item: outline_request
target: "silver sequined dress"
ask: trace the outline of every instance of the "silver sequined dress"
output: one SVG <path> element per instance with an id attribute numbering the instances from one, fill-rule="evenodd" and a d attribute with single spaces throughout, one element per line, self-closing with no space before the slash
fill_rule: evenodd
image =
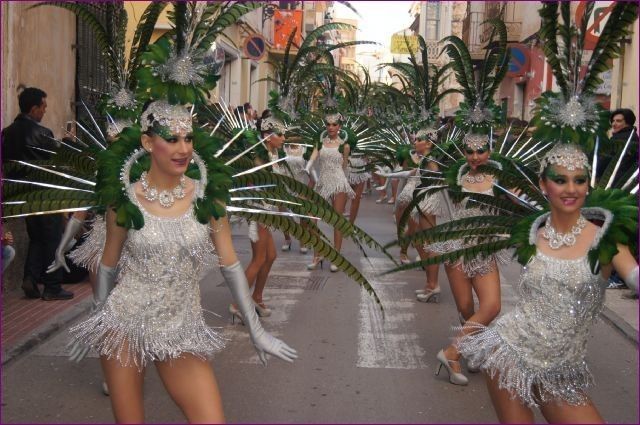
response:
<path id="1" fill-rule="evenodd" d="M 478 324 L 465 324 L 475 328 L 474 332 L 460 339 L 457 344 L 461 352 L 471 363 L 487 371 L 493 376 L 499 372 L 499 385 L 530 406 L 558 399 L 574 405 L 584 404 L 586 400 L 585 392 L 593 380 L 586 361 L 586 346 L 590 329 L 596 321 L 603 306 L 606 283 L 601 276 L 592 274 L 587 256 L 569 260 L 554 258 L 538 251 L 531 259 L 521 275 L 518 288 L 519 300 L 514 309 L 501 317 L 488 327 Z M 598 231 L 590 248 L 596 247 L 611 222 L 611 213 L 601 208 L 584 208 L 583 215 L 587 218 L 604 219 L 604 224 Z M 530 232 L 530 243 L 535 244 L 539 228 L 549 214 L 545 214 L 534 222 Z M 540 397 L 534 395 L 534 386 L 539 389 Z"/>
<path id="2" fill-rule="evenodd" d="M 292 147 L 288 145 L 284 145 L 284 150 L 287 155 L 286 161 L 289 168 L 292 172 L 294 174 L 290 176 L 294 178 L 294 179 L 306 185 L 308 178 L 305 168 L 306 162 L 303 156 L 307 148 L 303 146 Z"/>
<path id="3" fill-rule="evenodd" d="M 355 194 L 350 185 L 342 166 L 343 162 L 343 154 L 339 152 L 339 146 L 331 147 L 323 146 L 319 151 L 318 162 L 319 166 L 318 181 L 315 189 L 319 195 L 326 199 L 330 199 L 334 194 L 341 193 L 346 193 L 349 198 L 353 198 Z"/>
<path id="4" fill-rule="evenodd" d="M 371 178 L 371 174 L 365 171 L 367 163 L 367 161 L 363 153 L 355 152 L 351 154 L 349 160 L 349 164 L 347 168 L 347 174 L 350 185 L 356 185 L 367 181 Z"/>
<path id="5" fill-rule="evenodd" d="M 199 281 L 216 262 L 209 226 L 201 224 L 194 218 L 193 203 L 187 212 L 176 218 L 157 217 L 146 212 L 137 200 L 131 184 L 128 193 L 133 202 L 143 213 L 145 224 L 140 230 L 129 230 L 119 263 L 118 283 L 109 296 L 103 307 L 89 318 L 71 329 L 74 338 L 93 347 L 99 354 L 118 359 L 124 365 L 133 365 L 142 368 L 152 361 L 178 358 L 183 353 L 190 353 L 202 358 L 208 357 L 224 347 L 224 341 L 220 334 L 205 324 L 200 301 Z"/>
<path id="6" fill-rule="evenodd" d="M 103 252 L 106 239 L 106 224 L 102 215 L 97 215 L 93 222 L 90 230 L 86 233 L 87 237 L 82 246 L 77 249 L 71 251 L 68 256 L 75 264 L 94 272 L 96 272 L 102 257 Z"/>
<path id="7" fill-rule="evenodd" d="M 480 254 L 472 258 L 462 258 L 458 260 L 453 264 L 463 270 L 468 277 L 487 274 L 493 271 L 497 262 L 505 264 L 510 261 L 510 257 L 506 251 L 501 251 L 495 254 L 487 256 Z M 475 246 L 477 244 L 474 238 L 463 238 L 446 241 L 425 244 L 424 249 L 438 254 L 443 254 Z M 468 207 L 467 204 L 470 198 L 465 198 L 460 202 L 452 205 L 452 220 L 488 214 L 479 207 Z M 468 167 L 466 164 L 461 167 L 458 177 L 458 185 L 462 187 L 462 180 L 466 174 Z M 475 193 L 486 195 L 493 196 L 493 188 L 485 191 Z M 502 168 L 496 161 L 490 161 L 495 167 Z M 463 187 L 461 191 L 472 193 Z M 449 261 L 444 264 L 451 264 Z"/>

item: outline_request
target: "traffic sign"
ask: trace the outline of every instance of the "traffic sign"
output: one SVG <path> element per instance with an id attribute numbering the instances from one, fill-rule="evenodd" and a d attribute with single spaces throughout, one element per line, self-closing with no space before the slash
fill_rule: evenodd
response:
<path id="1" fill-rule="evenodd" d="M 529 71 L 530 61 L 530 49 L 527 45 L 523 44 L 510 44 L 509 48 L 511 52 L 510 60 L 508 66 L 508 70 L 506 76 L 512 78 L 516 77 L 520 77 L 524 75 Z"/>
<path id="2" fill-rule="evenodd" d="M 265 40 L 263 36 L 259 34 L 253 34 L 245 39 L 243 47 L 243 51 L 245 56 L 250 59 L 258 61 L 264 57 L 266 50 L 266 44 Z"/>

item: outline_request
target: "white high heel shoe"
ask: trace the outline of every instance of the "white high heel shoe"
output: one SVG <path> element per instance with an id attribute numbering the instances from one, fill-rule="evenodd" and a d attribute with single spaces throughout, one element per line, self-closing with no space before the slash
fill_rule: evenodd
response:
<path id="1" fill-rule="evenodd" d="M 285 243 L 281 246 L 281 250 L 284 251 L 290 251 L 291 249 L 291 241 L 285 241 Z"/>
<path id="2" fill-rule="evenodd" d="M 425 291 L 422 293 L 416 295 L 417 300 L 421 302 L 427 303 L 431 301 L 431 300 L 436 303 L 440 302 L 439 301 L 440 291 L 441 293 L 440 287 L 436 287 L 435 289 L 431 290 Z"/>
<path id="3" fill-rule="evenodd" d="M 301 254 L 305 254 L 308 253 L 308 248 L 304 246 L 301 246 L 300 248 L 300 252 Z"/>
<path id="4" fill-rule="evenodd" d="M 321 257 L 314 257 L 313 262 L 309 264 L 307 264 L 307 270 L 315 270 L 318 268 L 318 264 L 322 270 L 323 264 L 323 258 Z"/>
<path id="5" fill-rule="evenodd" d="M 234 324 L 236 319 L 238 319 L 241 324 L 244 325 L 244 319 L 241 312 L 232 304 L 230 304 L 228 309 L 230 314 L 231 314 L 232 320 L 232 324 Z"/>
<path id="6" fill-rule="evenodd" d="M 102 384 L 102 391 L 105 396 L 109 396 L 110 394 L 109 389 L 107 385 L 106 381 L 103 381 Z"/>
<path id="7" fill-rule="evenodd" d="M 257 313 L 259 317 L 268 317 L 272 315 L 272 310 L 267 307 L 262 303 L 258 303 L 254 301 L 254 306 Z"/>
<path id="8" fill-rule="evenodd" d="M 449 375 L 449 382 L 455 385 L 468 385 L 468 378 L 463 374 L 455 371 L 451 368 L 450 363 L 458 363 L 458 360 L 453 360 L 447 359 L 444 353 L 444 350 L 441 349 L 438 353 L 436 357 L 439 362 L 436 373 L 438 376 L 443 365 L 447 371 Z"/>
<path id="9" fill-rule="evenodd" d="M 331 272 L 337 272 L 339 270 L 337 266 L 333 264 L 331 264 L 330 269 Z"/>

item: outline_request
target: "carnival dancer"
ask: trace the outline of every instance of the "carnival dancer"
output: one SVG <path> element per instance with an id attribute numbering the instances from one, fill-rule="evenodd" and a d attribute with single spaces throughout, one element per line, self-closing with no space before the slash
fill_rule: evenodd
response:
<path id="1" fill-rule="evenodd" d="M 315 189 L 322 197 L 332 202 L 333 207 L 337 213 L 343 214 L 348 197 L 353 199 L 355 194 L 348 181 L 345 171 L 349 160 L 350 148 L 346 131 L 341 131 L 341 127 L 345 119 L 340 112 L 325 114 L 324 121 L 326 130 L 322 133 L 320 142 L 314 149 L 305 169 L 309 172 L 317 159 L 319 166 L 318 179 Z M 342 242 L 342 234 L 338 229 L 334 229 L 334 248 L 340 253 Z M 315 254 L 313 262 L 307 265 L 308 270 L 313 270 L 322 264 L 323 258 Z M 337 265 L 332 264 L 330 270 L 334 272 L 338 271 Z"/>
<path id="2" fill-rule="evenodd" d="M 306 161 L 304 158 L 306 151 L 306 145 L 296 142 L 285 142 L 283 148 L 286 155 L 286 166 L 278 168 L 285 174 L 289 176 L 301 183 L 306 184 L 310 181 L 305 170 Z M 290 233 L 284 233 L 285 241 L 281 248 L 284 251 L 290 251 L 292 243 Z M 305 245 L 300 245 L 300 253 L 305 255 L 308 251 L 308 249 Z M 304 225 L 305 222 L 301 218 L 301 225 Z"/>
<path id="3" fill-rule="evenodd" d="M 605 423 L 586 391 L 593 380 L 586 361 L 586 347 L 589 333 L 603 307 L 608 277 L 613 267 L 631 288 L 638 289 L 637 239 L 638 209 L 636 196 L 612 188 L 618 172 L 627 173 L 632 170 L 619 170 L 630 142 L 608 166 L 607 179 L 596 181 L 598 139 L 605 135 L 608 112 L 591 100 L 599 80 L 598 75 L 610 67 L 609 60 L 637 17 L 638 3 L 616 3 L 599 41 L 596 56 L 592 58 L 585 74 L 562 67 L 553 68 L 554 75 L 559 82 L 560 93 L 545 92 L 538 101 L 533 121 L 537 127 L 535 136 L 557 144 L 544 157 L 539 166 L 539 186 L 545 199 L 544 211 L 520 220 L 512 229 L 509 245 L 516 248 L 519 262 L 525 266 L 518 285 L 520 297 L 515 308 L 488 327 L 477 323 L 465 323 L 465 335 L 456 342 L 459 350 L 487 373 L 487 386 L 499 420 L 505 423 L 534 423 L 532 407 L 538 407 L 549 423 Z M 588 5 L 580 29 L 565 19 L 560 24 L 559 7 L 564 18 L 570 16 L 568 4 L 544 3 L 540 10 L 541 20 L 540 34 L 546 45 L 556 40 L 559 32 L 572 35 L 571 43 L 582 46 L 586 32 L 586 23 L 593 10 L 593 3 Z M 564 44 L 558 50 L 544 49 L 550 63 L 560 55 L 570 58 L 570 63 L 581 63 L 582 52 Z M 580 146 L 565 141 L 575 141 L 588 148 L 595 146 L 592 166 Z M 622 188 L 628 190 L 634 183 L 633 179 L 619 182 Z"/>
<path id="4" fill-rule="evenodd" d="M 273 311 L 263 303 L 263 294 L 271 268 L 277 256 L 275 245 L 271 229 L 267 226 L 254 221 L 249 221 L 249 235 L 251 243 L 252 255 L 251 260 L 245 271 L 250 290 L 253 289 L 252 296 L 256 311 L 260 317 L 270 317 Z M 256 153 L 255 165 L 262 165 L 279 160 L 279 152 L 285 140 L 285 127 L 283 123 L 274 117 L 268 117 L 261 120 L 260 124 L 262 137 L 264 141 L 264 148 L 257 148 Z M 236 305 L 230 303 L 229 310 L 233 319 L 238 318 L 242 323 L 243 315 Z M 284 174 L 283 165 L 276 163 L 270 166 L 276 174 Z M 262 205 L 267 209 L 276 209 L 278 208 L 268 205 Z"/>

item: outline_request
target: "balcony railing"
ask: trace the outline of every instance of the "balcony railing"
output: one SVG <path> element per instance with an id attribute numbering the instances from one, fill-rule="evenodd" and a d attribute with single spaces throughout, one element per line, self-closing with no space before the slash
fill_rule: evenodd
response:
<path id="1" fill-rule="evenodd" d="M 472 59 L 482 59 L 484 56 L 483 43 L 481 40 L 482 33 L 481 29 L 481 25 L 485 18 L 484 12 L 477 11 L 473 12 L 468 12 L 463 22 L 463 31 L 462 38 L 469 50 Z"/>
<path id="2" fill-rule="evenodd" d="M 515 17 L 515 7 L 514 2 L 486 2 L 485 5 L 485 19 L 497 18 L 498 16 L 504 22 L 507 29 L 507 39 L 509 42 L 520 41 L 520 39 L 522 28 L 522 23 Z M 481 39 L 481 43 L 487 43 L 491 34 L 492 26 L 488 25 L 484 25 L 482 29 Z M 503 3 L 506 3 L 504 9 L 503 15 L 501 17 L 502 7 Z"/>

